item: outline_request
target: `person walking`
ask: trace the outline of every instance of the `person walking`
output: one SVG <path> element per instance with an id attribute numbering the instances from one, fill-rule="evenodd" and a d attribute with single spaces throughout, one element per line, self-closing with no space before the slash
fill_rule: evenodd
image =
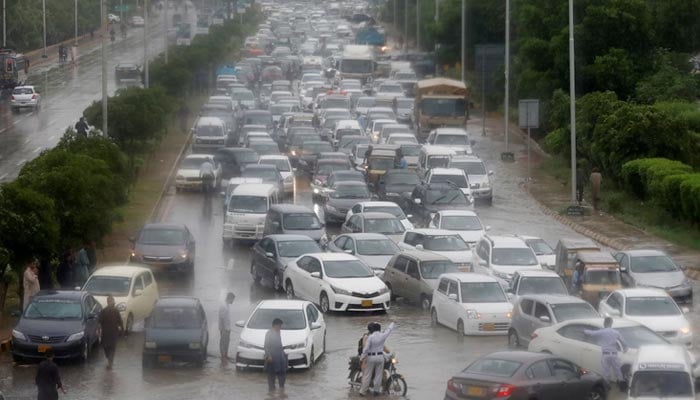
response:
<path id="1" fill-rule="evenodd" d="M 53 361 L 53 349 L 47 349 L 45 353 L 45 359 L 39 364 L 35 378 L 35 383 L 38 390 L 38 400 L 58 400 L 58 389 L 60 389 L 64 395 L 66 391 L 62 384 L 57 366 Z"/>
<path id="2" fill-rule="evenodd" d="M 600 199 L 600 194 L 602 179 L 602 175 L 597 167 L 593 167 L 589 178 L 591 185 L 592 201 L 594 210 L 597 212 Z"/>
<path id="3" fill-rule="evenodd" d="M 582 282 L 583 278 L 584 266 L 582 262 L 578 261 L 575 266 L 574 273 L 573 271 L 571 282 L 571 291 L 572 295 L 578 295 L 582 289 Z"/>
<path id="4" fill-rule="evenodd" d="M 84 244 L 78 252 L 76 257 L 73 269 L 73 274 L 74 282 L 75 286 L 82 286 L 87 280 L 89 276 L 89 265 L 90 263 L 86 248 L 89 245 Z"/>
<path id="5" fill-rule="evenodd" d="M 75 129 L 78 134 L 78 136 L 83 137 L 87 137 L 87 132 L 89 128 L 89 127 L 85 119 L 85 117 L 81 117 L 75 126 Z"/>
<path id="6" fill-rule="evenodd" d="M 124 327 L 120 313 L 115 306 L 115 298 L 110 294 L 107 298 L 107 306 L 101 310 L 98 318 L 101 328 L 101 341 L 105 355 L 108 361 L 107 369 L 112 369 L 117 342 L 118 337 L 124 333 Z"/>
<path id="7" fill-rule="evenodd" d="M 211 161 L 207 159 L 201 164 L 199 173 L 202 183 L 201 182 L 202 188 L 202 192 L 208 194 L 213 190 L 215 177 L 214 174 L 214 167 Z"/>
<path id="8" fill-rule="evenodd" d="M 360 357 L 361 362 L 366 361 L 363 371 L 362 380 L 362 384 L 360 390 L 360 396 L 365 396 L 369 389 L 370 383 L 372 380 L 374 396 L 380 395 L 382 391 L 383 370 L 385 361 L 384 354 L 385 343 L 389 335 L 395 328 L 395 323 L 392 322 L 384 332 L 381 332 L 381 326 L 377 323 L 370 327 L 371 333 L 367 339 L 362 353 Z"/>
<path id="9" fill-rule="evenodd" d="M 37 294 L 40 290 L 40 285 L 38 277 L 38 272 L 37 261 L 38 260 L 34 259 L 28 263 L 25 269 L 23 276 L 23 309 L 26 309 L 32 297 Z"/>
<path id="10" fill-rule="evenodd" d="M 622 345 L 622 351 L 626 352 L 628 347 L 623 338 L 618 331 L 612 328 L 613 319 L 607 316 L 604 320 L 604 327 L 597 330 L 584 330 L 584 334 L 590 337 L 595 341 L 597 345 L 601 347 L 602 355 L 601 361 L 603 376 L 607 381 L 612 373 L 621 390 L 625 391 L 624 379 L 621 368 L 621 363 L 618 354 L 618 343 Z"/>
<path id="11" fill-rule="evenodd" d="M 585 169 L 585 164 L 583 161 L 579 161 L 577 166 L 576 173 L 576 196 L 578 204 L 582 206 L 584 193 L 584 189 L 587 184 L 588 175 L 585 173 L 586 167 Z"/>
<path id="12" fill-rule="evenodd" d="M 220 346 L 221 364 L 224 365 L 228 364 L 228 354 L 230 339 L 231 329 L 230 306 L 233 302 L 235 298 L 234 293 L 228 292 L 224 301 L 219 308 L 219 318 Z"/>
<path id="13" fill-rule="evenodd" d="M 58 284 L 61 289 L 70 289 L 72 286 L 74 281 L 73 276 L 73 256 L 72 249 L 67 249 L 61 256 L 59 260 L 59 264 L 56 272 Z"/>
<path id="14" fill-rule="evenodd" d="M 281 337 L 281 330 L 283 323 L 282 319 L 276 318 L 272 321 L 272 328 L 267 331 L 264 344 L 265 358 L 265 370 L 267 374 L 269 391 L 275 391 L 276 378 L 278 380 L 280 389 L 284 389 L 286 378 L 286 374 L 288 366 L 287 356 L 284 352 Z"/>

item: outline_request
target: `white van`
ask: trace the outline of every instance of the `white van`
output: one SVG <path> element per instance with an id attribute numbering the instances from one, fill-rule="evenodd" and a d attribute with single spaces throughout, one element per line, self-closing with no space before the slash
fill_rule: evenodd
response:
<path id="1" fill-rule="evenodd" d="M 226 211 L 226 216 L 222 235 L 224 242 L 232 242 L 235 240 L 255 240 L 262 239 L 263 235 L 264 224 L 267 212 L 272 205 L 278 203 L 278 192 L 276 186 L 269 184 L 245 183 L 235 188 L 230 197 Z"/>
<path id="2" fill-rule="evenodd" d="M 192 130 L 193 132 L 193 152 L 206 151 L 213 151 L 225 147 L 226 138 L 229 132 L 227 127 L 224 121 L 218 117 L 204 116 L 198 118 Z"/>
<path id="3" fill-rule="evenodd" d="M 469 135 L 466 129 L 462 128 L 446 127 L 438 128 L 431 131 L 427 139 L 427 143 L 433 145 L 439 145 L 462 150 L 459 152 L 468 155 L 472 155 L 472 146 L 475 142 L 469 139 Z"/>
<path id="4" fill-rule="evenodd" d="M 354 120 L 339 120 L 336 124 L 333 133 L 333 145 L 337 146 L 340 140 L 344 136 L 360 136 L 364 135 L 364 132 L 358 121 Z"/>
<path id="5" fill-rule="evenodd" d="M 692 362 L 688 353 L 683 347 L 663 344 L 643 346 L 639 348 L 636 362 L 632 365 L 630 382 L 628 390 L 628 400 L 640 399 L 661 399 L 690 400 L 695 399 L 694 380 Z"/>
<path id="6" fill-rule="evenodd" d="M 443 146 L 425 145 L 421 148 L 418 159 L 417 173 L 421 179 L 425 179 L 429 170 L 435 168 L 448 168 L 451 158 L 457 154 L 453 149 Z"/>

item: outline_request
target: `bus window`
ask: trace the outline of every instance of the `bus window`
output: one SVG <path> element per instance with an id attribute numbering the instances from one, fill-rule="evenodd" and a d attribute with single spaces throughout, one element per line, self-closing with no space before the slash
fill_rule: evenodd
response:
<path id="1" fill-rule="evenodd" d="M 13 72 L 13 62 L 14 60 L 10 58 L 7 58 L 6 61 L 6 72 Z"/>

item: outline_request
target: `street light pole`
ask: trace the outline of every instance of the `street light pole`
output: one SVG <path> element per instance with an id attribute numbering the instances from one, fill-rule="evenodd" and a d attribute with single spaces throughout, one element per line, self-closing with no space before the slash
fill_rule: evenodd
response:
<path id="1" fill-rule="evenodd" d="M 398 25 L 397 4 L 398 0 L 393 0 L 393 19 L 392 21 L 396 29 L 398 29 Z"/>
<path id="2" fill-rule="evenodd" d="M 46 6 L 45 1 L 47 0 L 42 0 L 42 7 L 43 27 L 43 53 L 42 57 L 45 58 L 47 57 L 47 53 L 46 32 Z"/>
<path id="3" fill-rule="evenodd" d="M 408 1 L 410 0 L 404 0 L 404 6 L 405 4 L 404 11 L 404 48 L 407 52 L 408 46 Z"/>
<path id="4" fill-rule="evenodd" d="M 164 60 L 167 65 L 168 61 L 168 0 L 165 0 L 164 17 L 164 42 L 165 46 L 164 53 Z"/>
<path id="5" fill-rule="evenodd" d="M 106 11 L 106 7 L 104 7 L 104 0 L 100 0 L 101 8 L 101 32 L 102 30 L 101 39 L 101 69 L 102 77 L 101 75 L 102 105 L 102 132 L 104 136 L 108 135 L 108 104 L 107 81 L 107 43 L 106 43 L 108 31 L 108 27 Z"/>
<path id="6" fill-rule="evenodd" d="M 74 5 L 74 45 L 77 46 L 78 44 L 78 0 L 75 0 Z"/>
<path id="7" fill-rule="evenodd" d="M 576 96 L 575 91 L 575 65 L 574 42 L 574 23 L 573 0 L 569 0 L 568 4 L 569 22 L 569 59 L 570 77 L 569 81 L 570 89 L 570 130 L 571 134 L 570 139 L 571 157 L 571 192 L 572 204 L 577 204 L 576 189 L 577 183 L 576 168 L 577 164 L 576 145 L 576 117 L 575 100 Z"/>
<path id="8" fill-rule="evenodd" d="M 149 0 L 144 0 L 144 38 L 143 36 L 144 44 L 144 87 L 147 88 L 149 87 L 149 73 L 148 50 L 148 26 L 149 28 L 148 16 Z"/>
<path id="9" fill-rule="evenodd" d="M 465 79 L 465 73 L 466 51 L 466 0 L 462 0 L 461 5 L 461 79 L 464 83 Z"/>
<path id="10" fill-rule="evenodd" d="M 509 153 L 509 99 L 510 59 L 510 0 L 506 0 L 505 23 L 505 74 L 505 95 L 504 114 L 505 136 L 505 152 Z"/>
<path id="11" fill-rule="evenodd" d="M 416 0 L 416 50 L 420 52 L 420 30 L 421 16 L 420 11 L 421 7 L 420 0 Z"/>
<path id="12" fill-rule="evenodd" d="M 120 23 L 125 23 L 124 19 L 123 4 L 123 0 L 120 0 Z"/>
<path id="13" fill-rule="evenodd" d="M 3 16 L 3 48 L 7 47 L 6 46 L 6 0 L 3 0 L 2 8 Z"/>

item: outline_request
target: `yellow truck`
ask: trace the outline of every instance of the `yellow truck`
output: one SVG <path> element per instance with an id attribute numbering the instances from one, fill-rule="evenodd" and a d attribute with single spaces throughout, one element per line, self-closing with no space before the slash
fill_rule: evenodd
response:
<path id="1" fill-rule="evenodd" d="M 415 100 L 414 109 L 418 138 L 425 140 L 431 130 L 440 127 L 465 127 L 469 116 L 469 90 L 464 82 L 446 78 L 433 78 L 416 82 L 415 90 Z"/>

